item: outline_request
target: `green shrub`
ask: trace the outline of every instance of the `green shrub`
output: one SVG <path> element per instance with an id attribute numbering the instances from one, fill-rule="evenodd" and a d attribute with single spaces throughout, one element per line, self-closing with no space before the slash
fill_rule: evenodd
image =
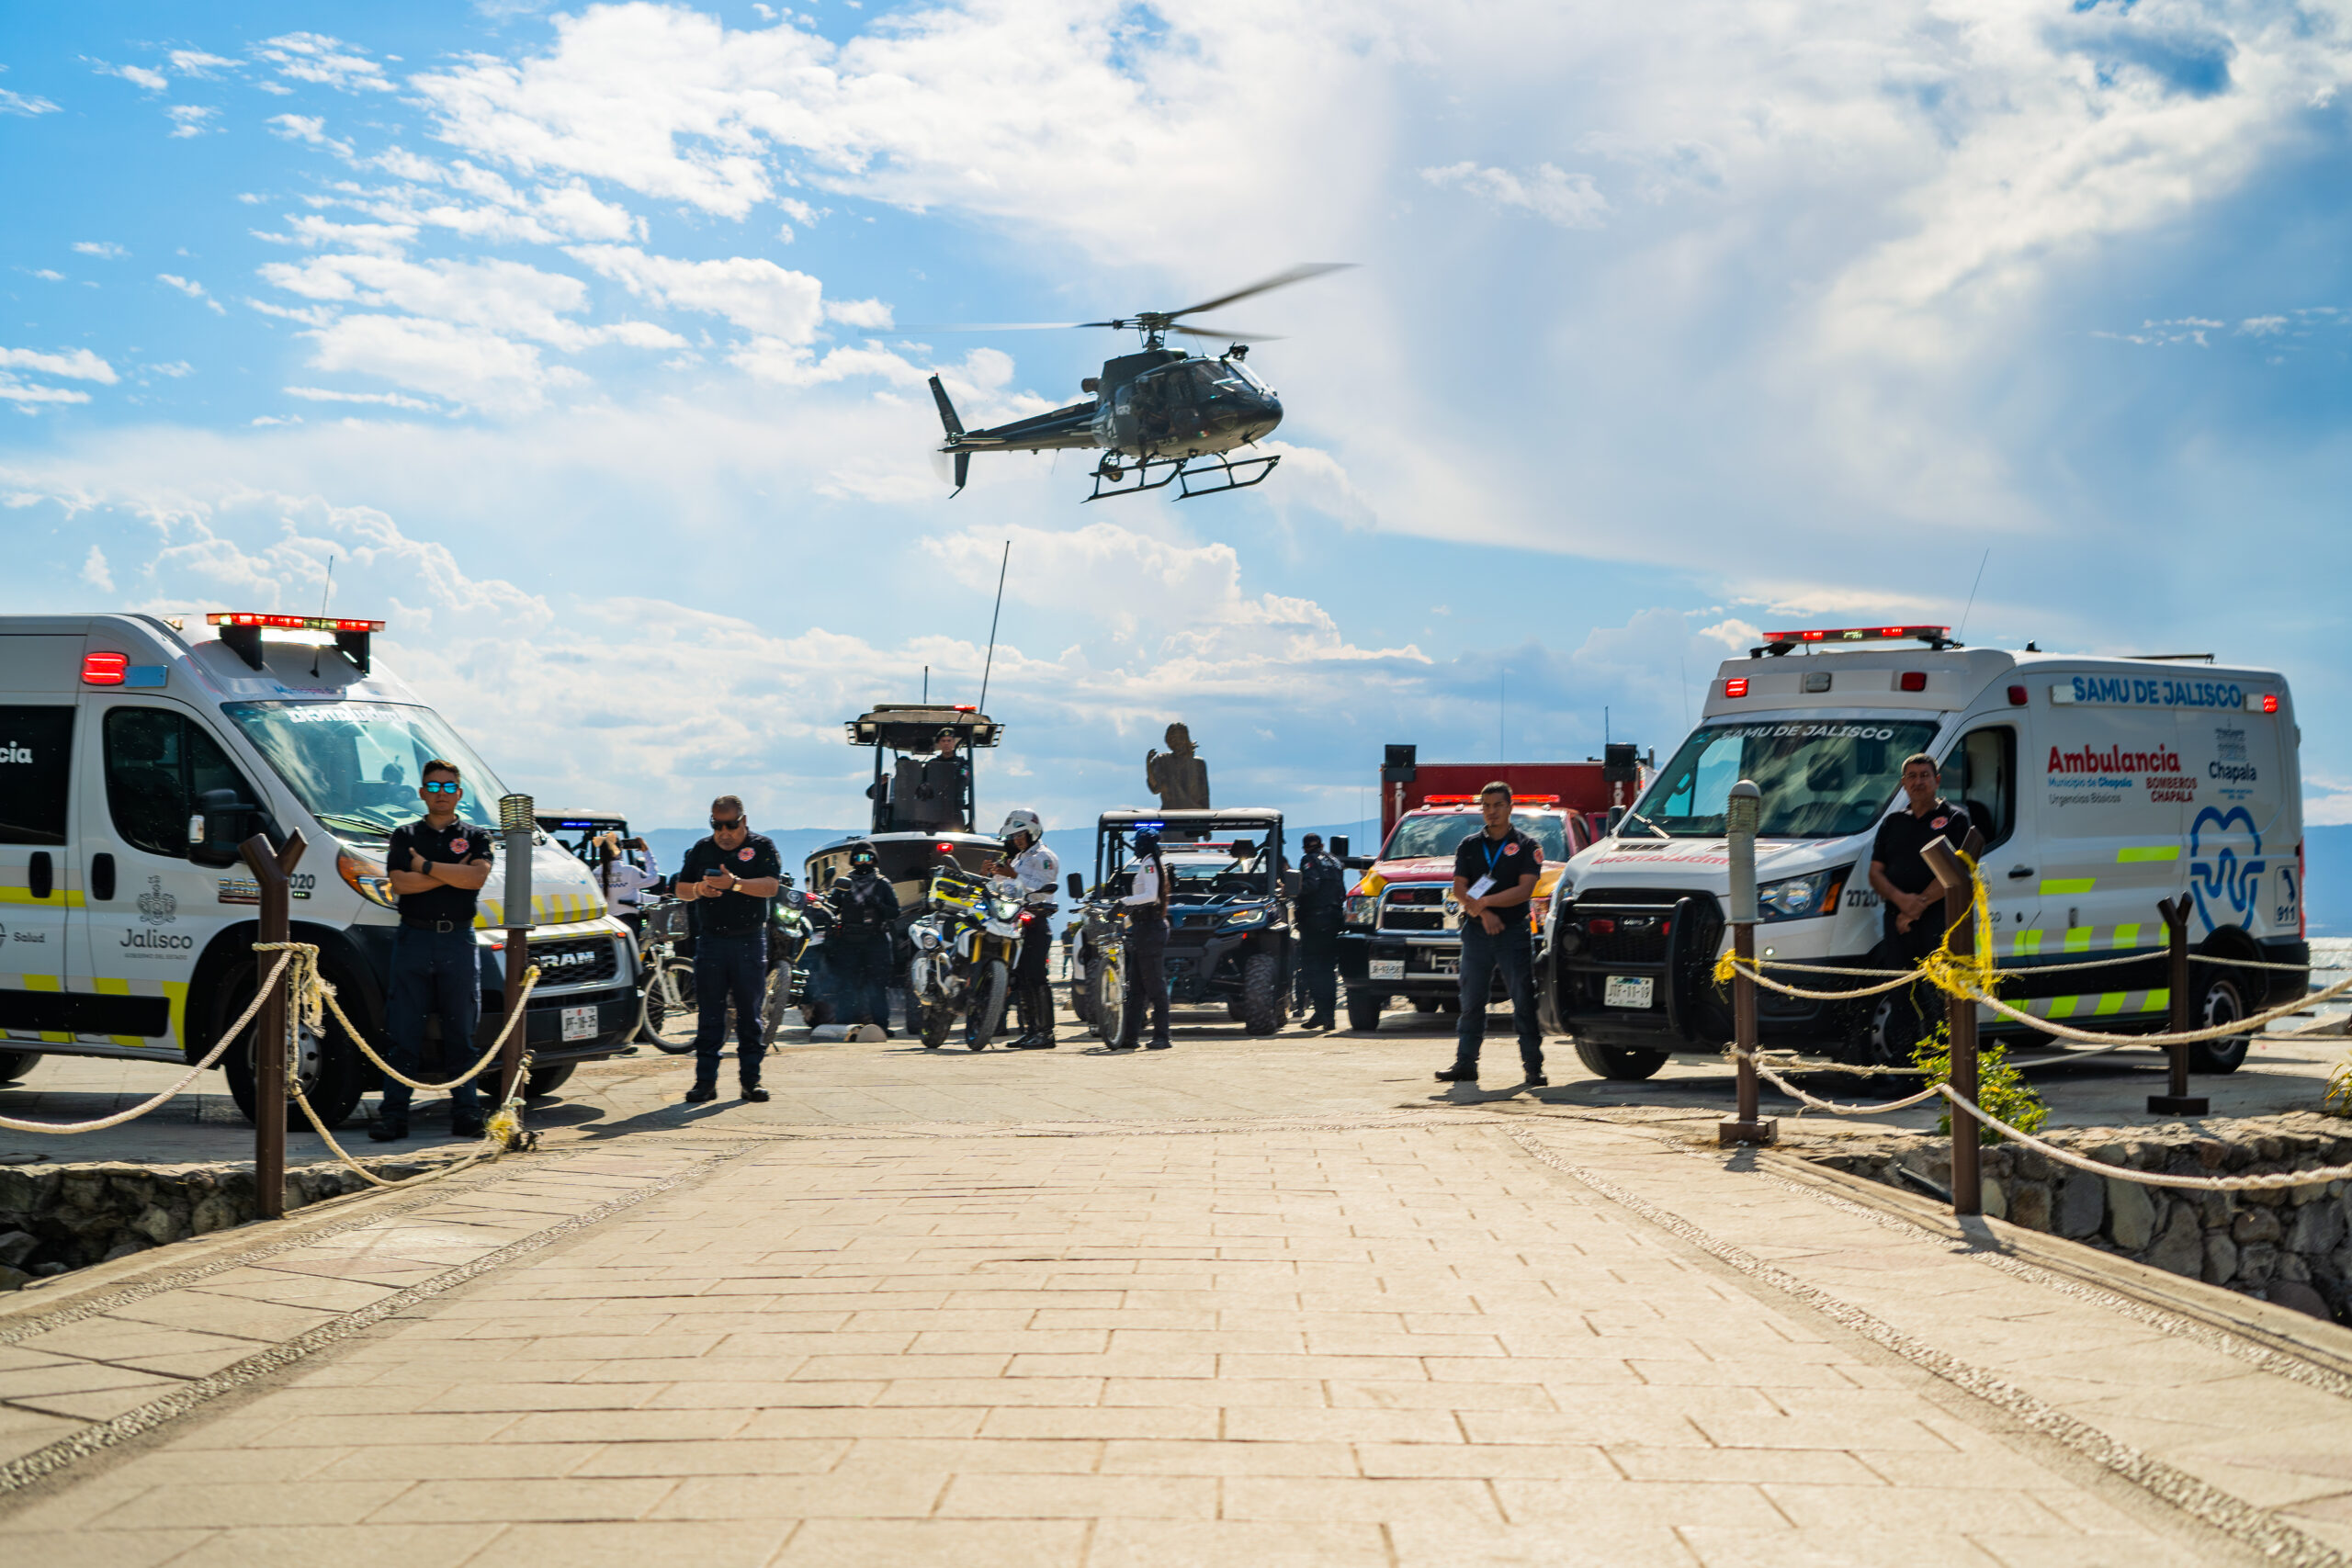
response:
<path id="1" fill-rule="evenodd" d="M 1979 1091 L 1974 1101 L 1989 1113 L 2029 1134 L 2037 1133 L 2048 1118 L 2050 1109 L 2016 1066 L 2008 1063 L 2004 1044 L 1980 1043 L 1977 1054 Z M 1919 1043 L 1914 1053 L 1914 1063 L 1929 1084 L 1949 1083 L 1951 1077 L 1950 1023 L 1939 1021 L 1932 1032 Z M 1980 1145 L 2002 1142 L 2001 1134 L 1978 1122 Z M 1939 1122 L 1939 1132 L 1951 1135 L 1953 1111 L 1946 1101 L 1946 1112 Z"/>

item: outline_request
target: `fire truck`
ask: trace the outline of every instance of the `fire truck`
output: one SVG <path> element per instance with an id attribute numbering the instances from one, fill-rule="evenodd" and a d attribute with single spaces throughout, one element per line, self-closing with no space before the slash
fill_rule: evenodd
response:
<path id="1" fill-rule="evenodd" d="M 1526 915 L 1536 934 L 1546 931 L 1549 905 L 1569 857 L 1608 835 L 1611 818 L 1636 795 L 1646 773 L 1634 745 L 1611 742 L 1600 760 L 1581 762 L 1419 763 L 1414 745 L 1389 745 L 1381 771 L 1382 844 L 1375 856 L 1341 856 L 1348 868 L 1363 873 L 1348 895 L 1339 962 L 1351 1030 L 1374 1030 L 1390 1001 L 1404 997 L 1421 1013 L 1458 1009 L 1461 909 L 1452 889 L 1455 850 L 1464 839 L 1483 829 L 1477 791 L 1498 779 L 1513 789 L 1513 822 L 1541 846 L 1544 863 Z M 1503 995 L 1498 976 L 1494 997 Z"/>

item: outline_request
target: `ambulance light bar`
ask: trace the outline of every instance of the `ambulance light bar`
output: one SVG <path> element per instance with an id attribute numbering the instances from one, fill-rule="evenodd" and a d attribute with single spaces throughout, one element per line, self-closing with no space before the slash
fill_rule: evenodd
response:
<path id="1" fill-rule="evenodd" d="M 1763 634 L 1766 642 L 1790 644 L 1851 643 L 1896 640 L 1951 641 L 1950 626 L 1891 626 L 1774 631 Z"/>
<path id="2" fill-rule="evenodd" d="M 220 629 L 220 640 L 256 671 L 266 668 L 260 640 L 264 630 L 324 631 L 334 634 L 336 646 L 363 675 L 370 672 L 369 639 L 372 633 L 385 629 L 386 622 L 379 620 L 244 612 L 208 612 L 207 624 Z"/>
<path id="3" fill-rule="evenodd" d="M 1422 806 L 1459 806 L 1478 804 L 1482 797 L 1477 795 L 1433 795 L 1423 797 Z M 1561 798 L 1556 795 L 1525 795 L 1513 793 L 1511 799 L 1514 805 L 1557 806 Z"/>

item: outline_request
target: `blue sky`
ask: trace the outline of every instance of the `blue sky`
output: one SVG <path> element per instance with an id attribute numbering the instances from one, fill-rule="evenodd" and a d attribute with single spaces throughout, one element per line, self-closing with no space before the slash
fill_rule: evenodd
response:
<path id="1" fill-rule="evenodd" d="M 1 25 L 0 489 L 10 558 L 0 609 L 316 607 L 332 555 L 338 609 L 389 618 L 390 659 L 521 786 L 682 823 L 723 786 L 777 826 L 854 821 L 864 772 L 837 725 L 872 700 L 977 693 L 999 549 L 1014 553 L 989 706 L 1011 727 L 983 797 L 1069 821 L 1142 796 L 1140 757 L 1170 716 L 1190 720 L 1225 798 L 1344 820 L 1391 739 L 1440 758 L 1589 755 L 1603 730 L 1670 748 L 1715 661 L 1770 624 L 1962 619 L 1969 640 L 2114 652 L 2201 650 L 2286 669 L 2298 686 L 2314 819 L 2352 820 L 2338 601 L 2346 566 L 2346 27 L 2334 11 L 2279 5 L 1558 4 L 818 5 L 88 6 L 14 9 Z M 927 455 L 938 430 L 922 378 L 940 368 L 971 423 L 1062 403 L 1125 339 L 1109 333 L 938 334 L 901 323 L 1082 319 L 1182 303 L 1317 259 L 1358 268 L 1230 310 L 1290 410 L 1273 479 L 1239 497 L 1089 504 L 1076 457 L 976 459 L 974 487 L 951 502 Z"/>

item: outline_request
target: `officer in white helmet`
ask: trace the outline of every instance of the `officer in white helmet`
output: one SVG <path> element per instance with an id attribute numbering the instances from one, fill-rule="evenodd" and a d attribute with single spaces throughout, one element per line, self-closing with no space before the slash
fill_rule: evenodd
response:
<path id="1" fill-rule="evenodd" d="M 1022 1007 L 1026 1026 L 1023 1034 L 1009 1043 L 1012 1049 L 1052 1049 L 1057 1045 L 1048 963 L 1053 941 L 1052 918 L 1057 909 L 1057 857 L 1042 843 L 1044 829 L 1037 813 L 1024 808 L 1010 811 L 1000 829 L 1004 857 L 989 862 L 987 870 L 993 875 L 1016 883 L 1023 907 L 1021 946 L 1013 976 L 1013 995 Z"/>

